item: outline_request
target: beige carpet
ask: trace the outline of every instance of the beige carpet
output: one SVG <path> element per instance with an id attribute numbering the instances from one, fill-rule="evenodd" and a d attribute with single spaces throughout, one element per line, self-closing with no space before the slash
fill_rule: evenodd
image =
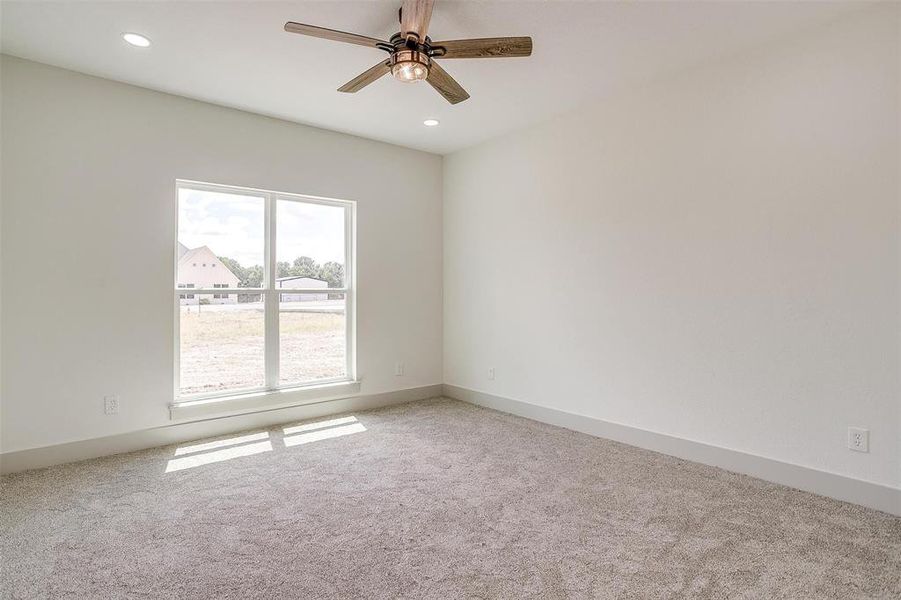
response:
<path id="1" fill-rule="evenodd" d="M 3 477 L 2 493 L 2 581 L 4 598 L 684 598 L 901 598 L 901 518 L 804 493 L 743 476 L 452 401 L 436 400 L 358 414 L 330 424 L 247 433 L 205 446 L 162 448 Z"/>

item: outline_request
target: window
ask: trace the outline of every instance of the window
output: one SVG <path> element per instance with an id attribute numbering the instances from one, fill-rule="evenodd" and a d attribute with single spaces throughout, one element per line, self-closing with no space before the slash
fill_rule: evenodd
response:
<path id="1" fill-rule="evenodd" d="M 176 396 L 182 400 L 354 380 L 354 349 L 353 231 L 354 203 L 275 192 L 178 181 L 178 221 L 175 302 L 177 306 L 176 333 Z M 223 266 L 215 276 L 196 265 Z M 185 288 L 194 288 L 193 294 L 185 294 Z"/>

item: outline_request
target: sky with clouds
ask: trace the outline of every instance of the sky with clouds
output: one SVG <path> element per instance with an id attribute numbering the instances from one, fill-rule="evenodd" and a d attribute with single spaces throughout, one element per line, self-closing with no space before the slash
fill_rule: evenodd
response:
<path id="1" fill-rule="evenodd" d="M 181 188 L 179 192 L 179 215 L 178 240 L 190 249 L 206 245 L 217 255 L 235 259 L 243 266 L 264 265 L 264 201 L 262 197 L 196 190 Z M 293 262 L 296 257 L 309 256 L 321 264 L 330 260 L 344 264 L 344 209 L 339 207 L 282 200 L 278 200 L 276 209 L 277 225 L 276 240 L 278 261 Z"/>

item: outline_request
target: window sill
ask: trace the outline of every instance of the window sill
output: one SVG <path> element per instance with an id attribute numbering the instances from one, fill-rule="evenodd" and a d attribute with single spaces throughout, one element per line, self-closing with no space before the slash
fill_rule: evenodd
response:
<path id="1" fill-rule="evenodd" d="M 342 381 L 284 389 L 202 399 L 178 401 L 170 404 L 170 419 L 181 421 L 220 416 L 230 416 L 315 403 L 349 397 L 358 394 L 360 390 L 360 381 Z"/>

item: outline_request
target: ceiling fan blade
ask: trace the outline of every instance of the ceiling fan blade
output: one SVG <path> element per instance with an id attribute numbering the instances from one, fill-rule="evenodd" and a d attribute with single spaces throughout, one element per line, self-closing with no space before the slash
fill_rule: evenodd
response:
<path id="1" fill-rule="evenodd" d="M 339 92 L 354 93 L 366 86 L 372 83 L 390 71 L 390 61 L 386 60 L 367 70 L 351 80 L 338 89 Z"/>
<path id="2" fill-rule="evenodd" d="M 406 37 L 410 34 L 416 34 L 420 41 L 425 40 L 435 0 L 404 0 L 401 10 L 400 16 L 401 26 L 401 36 Z"/>
<path id="3" fill-rule="evenodd" d="M 284 27 L 285 31 L 299 34 L 342 42 L 384 49 L 389 49 L 393 47 L 387 42 L 378 39 L 360 35 L 316 26 L 293 22 L 287 22 Z"/>
<path id="4" fill-rule="evenodd" d="M 491 38 L 452 40 L 431 43 L 433 48 L 443 48 L 445 53 L 434 55 L 444 59 L 459 58 L 523 57 L 530 56 L 532 51 L 532 39 L 528 37 L 498 37 Z"/>
<path id="5" fill-rule="evenodd" d="M 449 102 L 452 104 L 456 104 L 470 98 L 469 94 L 442 68 L 433 60 L 430 67 L 427 82 Z"/>

